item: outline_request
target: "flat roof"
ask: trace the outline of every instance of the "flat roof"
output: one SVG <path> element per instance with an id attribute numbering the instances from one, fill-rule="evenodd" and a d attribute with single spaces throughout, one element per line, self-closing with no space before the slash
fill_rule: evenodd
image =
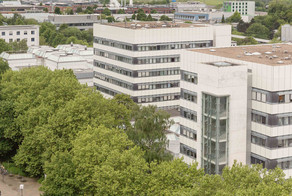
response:
<path id="1" fill-rule="evenodd" d="M 163 28 L 178 28 L 197 27 L 204 27 L 209 25 L 199 24 L 180 23 L 175 22 L 174 24 L 172 21 L 165 22 L 163 21 L 152 21 L 150 22 L 130 22 L 124 23 L 126 22 L 108 23 L 102 23 L 102 24 L 111 26 L 125 28 L 138 29 L 147 28 L 145 29 Z"/>
<path id="2" fill-rule="evenodd" d="M 11 30 L 16 29 L 14 30 L 23 29 L 28 29 L 35 28 L 33 29 L 38 28 L 40 27 L 37 25 L 6 25 L 4 26 L 0 26 L 0 29 Z"/>
<path id="3" fill-rule="evenodd" d="M 239 46 L 235 47 L 218 48 L 198 49 L 193 49 L 189 51 L 191 51 L 217 56 L 234 59 L 244 61 L 274 66 L 287 65 L 292 65 L 292 44 L 264 44 L 262 45 Z"/>

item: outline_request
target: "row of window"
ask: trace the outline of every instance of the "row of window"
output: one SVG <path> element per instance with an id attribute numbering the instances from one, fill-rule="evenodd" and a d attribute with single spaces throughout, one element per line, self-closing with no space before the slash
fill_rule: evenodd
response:
<path id="1" fill-rule="evenodd" d="M 179 100 L 180 97 L 179 94 L 165 94 L 161 95 L 154 95 L 146 97 L 138 97 L 137 100 L 138 103 L 142 103 L 159 102 L 164 101 Z"/>
<path id="2" fill-rule="evenodd" d="M 192 157 L 190 158 L 196 159 L 197 156 L 196 151 L 196 150 L 186 145 L 182 144 L 180 144 L 180 153 L 187 156 Z"/>
<path id="3" fill-rule="evenodd" d="M 210 47 L 214 44 L 209 40 L 205 41 L 181 42 L 171 43 L 167 43 L 147 44 L 141 44 L 135 45 L 116 41 L 98 37 L 95 37 L 94 40 L 95 43 L 113 47 L 127 50 L 132 51 L 148 51 L 167 50 L 178 49 L 193 48 Z"/>
<path id="4" fill-rule="evenodd" d="M 127 63 L 132 64 L 147 64 L 164 63 L 168 63 L 179 62 L 180 60 L 179 56 L 178 55 L 172 56 L 168 56 L 152 57 L 134 58 L 130 57 L 120 56 L 120 55 L 104 51 L 99 51 L 101 50 L 94 49 L 94 54 L 100 56 L 111 59 Z"/>
<path id="5" fill-rule="evenodd" d="M 16 35 L 21 35 L 21 31 L 16 31 Z M 28 35 L 28 31 L 23 31 L 23 35 Z M 6 34 L 6 32 L 4 31 L 0 34 L 3 36 L 7 35 Z M 35 31 L 30 31 L 31 35 L 34 35 L 35 33 Z M 9 35 L 13 35 L 13 31 L 9 31 Z"/>
<path id="6" fill-rule="evenodd" d="M 292 160 L 290 160 L 286 161 L 278 162 L 277 167 L 278 167 L 284 170 L 287 169 L 292 169 Z"/>
<path id="7" fill-rule="evenodd" d="M 175 68 L 171 69 L 167 69 L 157 70 L 150 71 L 152 70 L 138 71 L 138 77 L 149 77 L 160 76 L 175 75 L 179 75 L 180 73 L 180 72 L 179 68 Z"/>
<path id="8" fill-rule="evenodd" d="M 182 125 L 180 125 L 180 135 L 182 135 L 190 139 L 197 141 L 197 135 L 196 131 L 190 128 L 186 127 Z"/>
<path id="9" fill-rule="evenodd" d="M 190 82 L 196 84 L 198 84 L 198 78 L 196 73 L 189 72 L 181 70 L 181 79 L 184 81 Z"/>
<path id="10" fill-rule="evenodd" d="M 127 76 L 132 77 L 149 77 L 160 76 L 175 75 L 179 75 L 180 73 L 180 72 L 179 68 L 164 69 L 156 70 L 131 71 L 118 66 L 105 63 L 96 61 L 94 61 L 94 66 L 107 70 L 117 73 Z"/>
<path id="11" fill-rule="evenodd" d="M 179 87 L 179 81 L 168 81 L 151 83 L 135 84 L 129 83 L 110 76 L 105 75 L 97 72 L 94 73 L 95 78 L 108 82 L 112 84 L 117 85 L 130 90 L 150 90 L 155 89 L 172 88 Z"/>
<path id="12" fill-rule="evenodd" d="M 133 84 L 124 82 L 125 81 L 118 80 L 108 76 L 95 72 L 94 74 L 95 78 L 102 80 L 115 85 L 131 90 L 133 90 Z"/>
<path id="13" fill-rule="evenodd" d="M 253 89 L 252 94 L 252 100 L 254 100 L 262 102 L 275 103 L 291 103 L 292 101 L 292 92 L 270 92 L 261 90 Z"/>
<path id="14" fill-rule="evenodd" d="M 267 124 L 267 117 L 259 114 L 252 113 L 251 118 L 252 116 L 252 121 L 258 123 L 263 124 Z"/>
<path id="15" fill-rule="evenodd" d="M 118 93 L 105 87 L 100 86 L 95 83 L 94 85 L 96 86 L 96 90 L 97 90 L 104 93 L 109 95 L 114 96 L 117 94 L 118 94 Z"/>
<path id="16" fill-rule="evenodd" d="M 173 81 L 171 82 L 163 82 L 151 84 L 150 83 L 138 84 L 138 90 L 146 90 L 157 89 L 170 88 L 179 87 L 179 81 Z"/>
<path id="17" fill-rule="evenodd" d="M 148 64 L 163 63 L 168 63 L 179 62 L 180 60 L 181 59 L 177 56 L 178 57 L 174 57 L 168 56 L 170 57 L 150 57 L 142 58 L 138 58 L 138 64 Z"/>
<path id="18" fill-rule="evenodd" d="M 123 62 L 131 64 L 133 64 L 133 59 L 129 57 L 120 56 L 115 54 L 103 51 L 101 51 L 94 49 L 95 56 L 96 55 L 101 56 L 107 58 Z"/>
<path id="19" fill-rule="evenodd" d="M 197 114 L 196 112 L 183 107 L 180 107 L 181 118 L 182 117 L 183 117 L 187 119 L 191 120 L 195 122 L 197 122 Z"/>
<path id="20" fill-rule="evenodd" d="M 132 51 L 133 50 L 133 46 L 132 45 L 119 42 L 111 40 L 110 40 L 103 38 L 95 37 L 94 40 L 95 43 L 104 45 L 118 48 Z"/>
<path id="21" fill-rule="evenodd" d="M 253 131 L 252 133 L 251 139 L 251 143 L 261 146 L 273 149 L 282 148 L 292 147 L 292 135 L 283 136 L 279 137 L 268 137 L 257 133 L 256 135 Z"/>
<path id="22" fill-rule="evenodd" d="M 291 125 L 292 125 L 292 113 L 276 115 L 261 114 L 255 113 L 253 112 L 251 116 L 252 119 L 250 119 L 254 122 L 266 125 L 278 126 Z"/>
<path id="23" fill-rule="evenodd" d="M 167 44 L 151 45 L 138 46 L 138 51 L 144 51 L 161 50 L 167 50 L 178 49 L 195 48 L 209 47 L 212 46 L 212 42 L 210 41 L 205 41 L 207 42 L 200 43 L 196 42 L 178 43 Z"/>
<path id="24" fill-rule="evenodd" d="M 197 103 L 197 94 L 194 92 L 188 91 L 184 89 L 181 89 L 181 98 L 185 100 L 187 100 L 192 102 Z"/>
<path id="25" fill-rule="evenodd" d="M 99 61 L 94 61 L 94 66 L 107 70 L 117 73 L 128 76 L 132 77 L 133 76 L 133 72 L 125 69 L 121 67 L 117 66 L 104 63 L 98 62 Z"/>
<path id="26" fill-rule="evenodd" d="M 19 42 L 22 40 L 19 38 L 17 38 L 16 41 Z M 34 42 L 35 40 L 35 38 L 31 38 L 31 42 Z M 13 43 L 13 39 L 9 39 L 10 44 L 12 41 Z M 23 40 L 28 40 L 26 38 Z"/>

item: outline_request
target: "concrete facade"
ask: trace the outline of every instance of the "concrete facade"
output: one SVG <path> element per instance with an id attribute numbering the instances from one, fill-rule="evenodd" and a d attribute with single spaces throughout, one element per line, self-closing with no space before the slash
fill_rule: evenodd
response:
<path id="1" fill-rule="evenodd" d="M 226 12 L 231 12 L 233 13 L 237 11 L 238 12 L 243 16 L 247 15 L 248 16 L 254 17 L 255 15 L 255 2 L 253 1 L 225 1 L 223 4 L 223 11 Z"/>
<path id="2" fill-rule="evenodd" d="M 48 17 L 48 21 L 57 26 L 57 28 L 61 26 L 59 25 L 66 24 L 70 27 L 75 27 L 81 30 L 85 30 L 92 29 L 94 23 L 99 22 L 98 17 L 100 15 L 96 14 L 92 14 L 76 15 L 59 15 L 53 14 L 55 15 L 49 15 Z"/>
<path id="3" fill-rule="evenodd" d="M 265 45 L 208 49 L 196 49 L 192 51 L 182 51 L 182 59 L 181 100 L 180 141 L 181 145 L 180 156 L 184 156 L 185 162 L 198 161 L 200 166 L 204 168 L 207 173 L 221 173 L 223 165 L 232 165 L 234 160 L 247 164 L 262 164 L 264 168 L 271 169 L 278 167 L 282 168 L 287 178 L 292 176 L 292 87 L 291 79 L 292 69 L 291 57 L 292 44 Z M 226 113 L 221 114 L 221 97 L 226 97 L 227 101 L 222 103 L 226 105 Z M 192 82 L 189 76 L 195 76 L 197 83 Z M 212 106 L 212 99 L 219 98 L 216 104 Z M 222 130 L 226 130 L 226 137 L 221 137 Z M 206 103 L 211 103 L 210 107 L 206 107 Z"/>
<path id="4" fill-rule="evenodd" d="M 286 42 L 292 42 L 292 26 L 288 24 L 286 24 L 282 26 L 281 29 L 281 41 Z"/>
<path id="5" fill-rule="evenodd" d="M 143 105 L 154 104 L 161 108 L 179 108 L 179 103 L 180 89 L 179 85 L 180 77 L 180 69 L 181 63 L 179 51 L 184 48 L 208 47 L 215 46 L 231 46 L 230 30 L 232 28 L 228 25 L 219 25 L 215 26 L 209 25 L 196 25 L 181 23 L 166 23 L 147 22 L 149 23 L 125 24 L 127 27 L 122 23 L 114 25 L 106 24 L 94 24 L 94 70 L 95 74 L 94 81 L 96 88 L 102 92 L 105 96 L 110 97 L 118 93 L 122 93 L 129 94 L 135 102 Z"/>

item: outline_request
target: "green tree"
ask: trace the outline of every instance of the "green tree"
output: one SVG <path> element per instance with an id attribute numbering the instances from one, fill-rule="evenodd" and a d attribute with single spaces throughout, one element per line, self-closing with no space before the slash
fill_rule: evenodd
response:
<path id="1" fill-rule="evenodd" d="M 82 7 L 77 7 L 76 12 L 79 13 L 83 12 L 83 11 Z"/>
<path id="2" fill-rule="evenodd" d="M 61 15 L 62 13 L 59 7 L 55 7 L 54 12 L 56 14 Z"/>
<path id="3" fill-rule="evenodd" d="M 106 8 L 102 11 L 102 15 L 103 14 L 107 16 L 110 16 L 111 15 L 111 11 L 107 8 Z"/>
<path id="4" fill-rule="evenodd" d="M 257 23 L 252 23 L 254 24 L 250 25 L 246 31 L 247 34 L 250 35 L 260 38 L 267 39 L 269 38 L 269 34 L 270 32 L 268 28 L 261 24 Z"/>
<path id="5" fill-rule="evenodd" d="M 169 162 L 162 162 L 158 165 L 157 162 L 152 162 L 149 169 L 152 173 L 148 176 L 149 182 L 146 196 L 147 195 L 185 195 L 180 193 L 185 189 L 192 189 L 195 184 L 203 178 L 204 174 L 203 169 L 197 169 L 198 164 L 193 164 L 189 166 L 180 159 L 176 159 Z M 206 194 L 201 194 L 204 195 Z"/>
<path id="6" fill-rule="evenodd" d="M 172 157 L 166 150 L 168 143 L 165 133 L 170 126 L 174 121 L 169 120 L 170 116 L 167 112 L 161 110 L 157 110 L 156 106 L 148 106 L 144 107 L 137 108 L 134 114 L 134 127 L 129 129 L 127 132 L 130 139 L 144 151 L 145 151 L 145 157 L 146 161 L 150 163 L 150 162 L 155 160 L 159 161 L 166 160 L 170 160 Z"/>
<path id="7" fill-rule="evenodd" d="M 144 184 L 147 165 L 143 157 L 143 152 L 137 147 L 135 147 L 124 132 L 117 129 L 110 129 L 100 125 L 98 128 L 89 127 L 85 130 L 80 132 L 73 144 L 73 148 L 70 153 L 64 152 L 53 156 L 51 162 L 46 163 L 45 170 L 47 177 L 43 183 L 42 190 L 49 195 L 67 195 L 75 192 L 79 194 L 86 195 L 137 195 L 143 193 L 145 188 Z M 56 174 L 61 177 L 56 178 Z M 61 189 L 57 188 L 61 186 Z"/>
<path id="8" fill-rule="evenodd" d="M 226 21 L 232 23 L 236 23 L 240 21 L 241 20 L 241 16 L 239 12 L 235 11 L 237 12 L 234 12 L 234 14 L 228 18 L 227 19 Z"/>
<path id="9" fill-rule="evenodd" d="M 224 15 L 222 15 L 221 22 L 221 23 L 225 23 L 225 19 Z"/>
<path id="10" fill-rule="evenodd" d="M 137 16 L 137 20 L 144 21 L 146 21 L 147 17 L 147 15 L 145 14 L 143 9 L 138 9 Z"/>
<path id="11" fill-rule="evenodd" d="M 151 14 L 153 14 L 157 13 L 157 10 L 155 9 L 151 9 Z"/>
<path id="12" fill-rule="evenodd" d="M 123 9 L 119 9 L 118 12 L 118 14 L 125 14 L 125 10 Z"/>
<path id="13" fill-rule="evenodd" d="M 11 45 L 10 46 L 7 42 L 6 43 L 4 39 L 0 39 L 0 47 L 1 45 L 0 50 L 0 54 L 3 52 L 12 50 Z"/>
<path id="14" fill-rule="evenodd" d="M 45 7 L 43 10 L 44 12 L 48 13 L 48 8 Z"/>
<path id="15" fill-rule="evenodd" d="M 160 21 L 172 21 L 172 19 L 165 15 L 163 15 L 160 17 Z"/>
<path id="16" fill-rule="evenodd" d="M 73 15 L 74 13 L 72 8 L 67 8 L 65 11 L 66 14 L 69 15 Z"/>

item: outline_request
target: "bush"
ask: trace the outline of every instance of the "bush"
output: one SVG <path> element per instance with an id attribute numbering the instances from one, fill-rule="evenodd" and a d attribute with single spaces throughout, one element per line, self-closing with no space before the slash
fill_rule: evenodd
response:
<path id="1" fill-rule="evenodd" d="M 22 176 L 27 177 L 27 174 L 19 167 L 17 167 L 15 163 L 5 162 L 2 163 L 2 164 L 8 172 L 8 173 L 16 175 L 18 175 Z"/>

